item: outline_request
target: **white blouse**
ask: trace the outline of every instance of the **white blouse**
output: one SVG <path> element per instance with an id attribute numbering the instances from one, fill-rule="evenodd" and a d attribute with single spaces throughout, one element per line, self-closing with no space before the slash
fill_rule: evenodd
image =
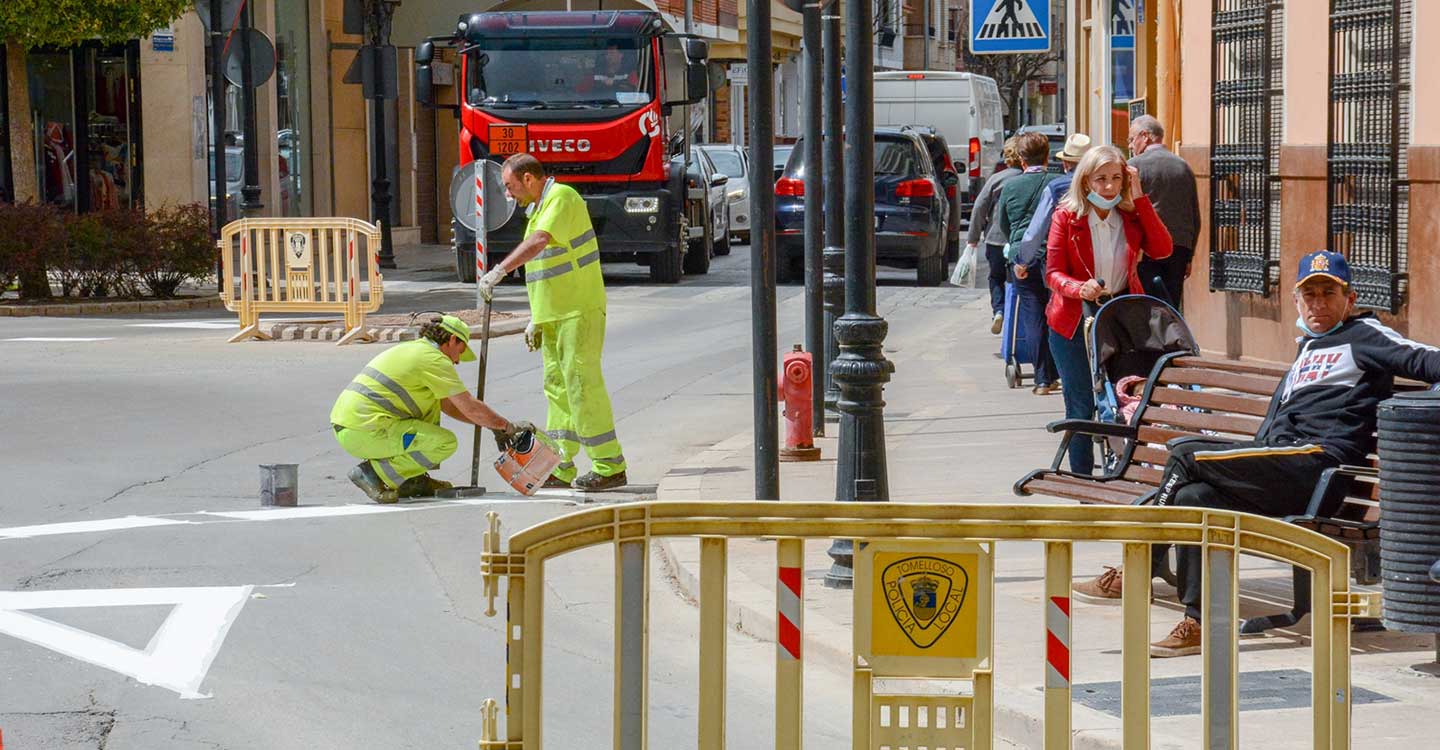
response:
<path id="1" fill-rule="evenodd" d="M 1092 252 L 1095 260 L 1094 277 L 1104 282 L 1105 294 L 1124 294 L 1128 288 L 1128 253 L 1123 225 L 1118 209 L 1112 209 L 1106 218 L 1101 219 L 1097 211 L 1091 210 L 1087 214 L 1092 243 Z"/>

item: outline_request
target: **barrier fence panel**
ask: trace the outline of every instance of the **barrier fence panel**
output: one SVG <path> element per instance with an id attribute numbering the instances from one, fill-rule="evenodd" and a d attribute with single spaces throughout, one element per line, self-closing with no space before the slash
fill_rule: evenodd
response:
<path id="1" fill-rule="evenodd" d="M 383 302 L 383 281 L 379 266 L 380 233 L 377 226 L 355 218 L 242 218 L 223 227 L 218 244 L 222 260 L 220 294 L 227 309 L 238 314 L 240 330 L 230 341 L 271 338 L 260 329 L 260 313 L 330 313 L 343 315 L 346 332 L 339 342 L 339 346 L 358 340 L 373 340 L 364 327 L 365 315 L 377 311 Z"/>
<path id="2" fill-rule="evenodd" d="M 518 532 L 502 552 L 498 515 L 490 512 L 481 565 L 487 615 L 494 616 L 500 578 L 506 578 L 507 653 L 504 740 L 494 700 L 482 704 L 480 750 L 539 750 L 541 746 L 544 564 L 550 559 L 597 545 L 613 545 L 615 558 L 615 703 L 613 748 L 647 748 L 649 542 L 666 537 L 698 538 L 700 547 L 698 746 L 703 750 L 725 748 L 726 579 L 729 538 L 759 538 L 776 540 L 776 748 L 803 747 L 804 606 L 802 564 L 806 540 L 855 539 L 852 744 L 856 750 L 917 747 L 977 750 L 992 748 L 995 669 L 1035 670 L 1044 676 L 1044 750 L 1071 748 L 1071 579 L 1074 542 L 1108 542 L 1122 544 L 1126 569 L 1150 570 L 1152 546 L 1197 545 L 1203 554 L 1202 719 L 1206 749 L 1238 748 L 1238 557 L 1244 552 L 1312 570 L 1312 747 L 1341 750 L 1350 744 L 1349 622 L 1378 610 L 1377 596 L 1350 591 L 1346 545 L 1277 519 L 1196 508 L 995 505 L 709 502 L 650 502 L 582 510 Z M 1041 541 L 1045 548 L 1045 594 L 1033 627 L 1044 628 L 1046 647 L 1034 664 L 994 664 L 993 558 L 997 547 L 1013 541 Z M 1122 591 L 1122 741 L 1127 749 L 1143 750 L 1150 745 L 1149 576 L 1126 575 Z"/>

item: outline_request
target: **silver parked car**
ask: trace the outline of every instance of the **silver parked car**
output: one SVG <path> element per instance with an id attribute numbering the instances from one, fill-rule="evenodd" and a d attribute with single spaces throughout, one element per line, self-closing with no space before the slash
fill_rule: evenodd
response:
<path id="1" fill-rule="evenodd" d="M 750 243 L 750 218 L 751 208 L 749 194 L 749 178 L 750 168 L 747 153 L 738 146 L 731 144 L 708 144 L 700 147 L 711 159 L 717 170 L 729 178 L 727 196 L 731 236 L 736 242 Z"/>

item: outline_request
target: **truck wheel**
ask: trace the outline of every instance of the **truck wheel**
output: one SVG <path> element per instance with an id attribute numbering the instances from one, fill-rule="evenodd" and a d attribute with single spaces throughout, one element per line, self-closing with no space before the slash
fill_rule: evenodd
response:
<path id="1" fill-rule="evenodd" d="M 711 227 L 707 223 L 704 235 L 698 242 L 693 242 L 689 244 L 683 259 L 683 269 L 685 274 L 694 275 L 702 275 L 708 273 L 712 256 L 714 252 L 714 240 Z"/>
<path id="2" fill-rule="evenodd" d="M 670 247 L 663 249 L 652 257 L 649 272 L 650 279 L 657 283 L 673 284 L 680 282 L 682 275 L 682 260 L 687 242 L 688 222 L 682 217 L 679 222 L 679 229 L 676 240 Z"/>
<path id="3" fill-rule="evenodd" d="M 458 281 L 462 283 L 475 283 L 476 277 L 474 238 L 458 221 L 452 219 L 452 247 L 455 257 L 455 265 Z"/>
<path id="4" fill-rule="evenodd" d="M 932 287 L 939 286 L 945 279 L 945 261 L 943 243 L 937 252 L 929 256 L 921 256 L 917 262 L 917 283 L 923 287 Z"/>

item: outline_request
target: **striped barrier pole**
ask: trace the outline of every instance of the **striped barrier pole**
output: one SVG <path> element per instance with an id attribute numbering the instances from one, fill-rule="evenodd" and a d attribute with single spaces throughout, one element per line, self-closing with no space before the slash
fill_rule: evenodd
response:
<path id="1" fill-rule="evenodd" d="M 475 172 L 475 255 L 477 290 L 476 309 L 481 309 L 484 305 L 484 301 L 480 294 L 478 281 L 487 271 L 486 244 L 488 240 L 484 216 L 484 174 L 483 161 L 477 160 Z"/>
<path id="2" fill-rule="evenodd" d="M 1068 542 L 1046 542 L 1045 547 L 1046 569 L 1045 587 L 1046 591 L 1046 644 L 1044 738 L 1044 750 L 1068 750 L 1071 746 L 1071 612 L 1072 544 Z"/>
<path id="3" fill-rule="evenodd" d="M 777 543 L 776 712 L 776 747 L 798 750 L 802 747 L 803 709 L 803 662 L 801 658 L 803 635 L 803 570 L 804 540 L 797 538 L 781 538 Z"/>

